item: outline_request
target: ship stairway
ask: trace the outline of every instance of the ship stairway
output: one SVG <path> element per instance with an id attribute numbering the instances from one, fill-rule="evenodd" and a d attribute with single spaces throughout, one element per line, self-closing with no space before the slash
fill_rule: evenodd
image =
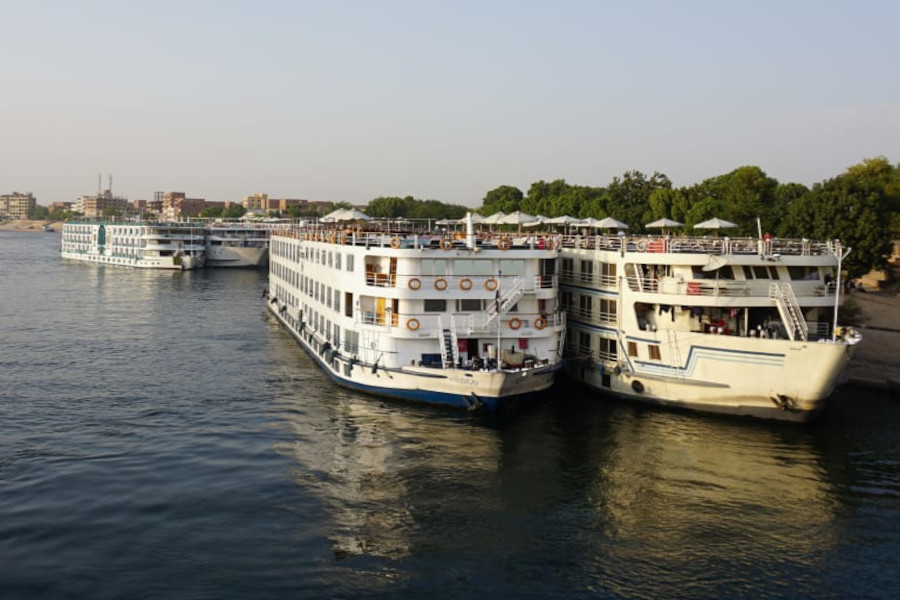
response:
<path id="1" fill-rule="evenodd" d="M 769 290 L 769 297 L 775 301 L 782 319 L 786 326 L 786 329 L 791 340 L 807 340 L 808 336 L 808 326 L 790 283 L 786 282 L 771 282 Z"/>
<path id="2" fill-rule="evenodd" d="M 676 369 L 677 377 L 684 378 L 686 365 L 684 364 L 680 350 L 680 345 L 677 336 L 677 331 L 670 329 L 666 329 L 669 353 L 670 353 L 670 364 Z"/>
<path id="3" fill-rule="evenodd" d="M 456 333 L 455 320 L 451 314 L 450 319 L 449 328 L 444 328 L 442 317 L 438 319 L 438 327 L 439 331 L 442 361 L 443 368 L 454 368 L 459 363 L 458 340 Z"/>
<path id="4" fill-rule="evenodd" d="M 490 327 L 498 319 L 499 315 L 506 314 L 510 309 L 514 307 L 524 294 L 525 290 L 523 277 L 516 276 L 512 279 L 511 284 L 507 289 L 498 290 L 498 301 L 491 302 L 485 313 L 486 318 L 484 324 L 485 328 Z"/>

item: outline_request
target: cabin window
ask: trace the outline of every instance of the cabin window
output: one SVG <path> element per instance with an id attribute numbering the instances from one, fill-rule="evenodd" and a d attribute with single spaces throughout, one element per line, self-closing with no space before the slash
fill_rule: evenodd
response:
<path id="1" fill-rule="evenodd" d="M 563 258 L 561 261 L 561 276 L 565 278 L 569 278 L 573 277 L 574 267 L 574 260 L 571 258 Z"/>
<path id="2" fill-rule="evenodd" d="M 482 300 L 478 299 L 459 299 L 458 302 L 458 306 L 457 310 L 460 312 L 478 312 L 482 311 Z"/>
<path id="3" fill-rule="evenodd" d="M 447 263 L 446 259 L 424 259 L 420 262 L 421 274 L 424 276 L 443 276 L 447 275 Z"/>
<path id="4" fill-rule="evenodd" d="M 591 319 L 592 315 L 593 297 L 586 295 L 580 295 L 579 300 L 579 316 L 586 319 Z"/>
<path id="5" fill-rule="evenodd" d="M 446 312 L 446 300 L 442 299 L 425 299 L 424 302 L 424 312 Z"/>
<path id="6" fill-rule="evenodd" d="M 335 268 L 339 270 L 342 268 L 342 254 L 336 252 L 335 257 Z"/>
<path id="7" fill-rule="evenodd" d="M 354 271 L 354 260 L 355 256 L 351 254 L 348 254 L 346 264 L 346 269 L 349 273 L 350 272 Z"/>
<path id="8" fill-rule="evenodd" d="M 352 309 L 353 305 L 353 294 L 347 291 L 344 295 L 344 313 L 346 317 L 352 317 L 353 315 Z"/>
<path id="9" fill-rule="evenodd" d="M 797 281 L 808 280 L 819 280 L 819 272 L 817 267 L 801 266 L 789 266 L 788 270 L 791 280 Z"/>
<path id="10" fill-rule="evenodd" d="M 580 281 L 583 283 L 591 283 L 593 279 L 593 261 L 586 260 L 582 260 L 580 267 Z"/>
<path id="11" fill-rule="evenodd" d="M 601 358 L 603 359 L 612 361 L 617 359 L 617 343 L 616 339 L 601 337 L 599 340 L 599 353 Z"/>
<path id="12" fill-rule="evenodd" d="M 589 333 L 583 332 L 579 332 L 578 351 L 579 354 L 584 354 L 591 355 L 591 337 Z"/>
<path id="13" fill-rule="evenodd" d="M 573 301 L 573 294 L 568 291 L 560 291 L 560 300 L 561 308 L 566 311 L 570 309 L 574 306 Z"/>
<path id="14" fill-rule="evenodd" d="M 613 299 L 600 298 L 600 312 L 599 317 L 601 321 L 610 322 L 615 322 L 617 317 L 617 301 Z"/>
<path id="15" fill-rule="evenodd" d="M 653 344 L 649 344 L 649 355 L 652 360 L 661 360 L 660 346 Z"/>
<path id="16" fill-rule="evenodd" d="M 770 267 L 763 265 L 761 266 L 753 266 L 752 268 L 755 279 L 778 279 L 772 271 Z"/>
<path id="17" fill-rule="evenodd" d="M 638 352 L 637 343 L 629 340 L 628 345 L 628 355 L 631 357 L 636 357 L 638 356 Z"/>

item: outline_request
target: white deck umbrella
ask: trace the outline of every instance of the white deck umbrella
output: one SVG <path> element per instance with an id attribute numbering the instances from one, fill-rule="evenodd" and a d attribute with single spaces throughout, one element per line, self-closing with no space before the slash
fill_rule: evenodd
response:
<path id="1" fill-rule="evenodd" d="M 335 220 L 340 221 L 350 221 L 365 220 L 369 220 L 372 218 L 361 211 L 354 209 L 347 209 Z"/>
<path id="2" fill-rule="evenodd" d="M 537 217 L 520 211 L 516 211 L 507 215 L 498 221 L 498 224 L 515 225 L 522 225 L 536 221 Z"/>
<path id="3" fill-rule="evenodd" d="M 499 211 L 483 219 L 480 223 L 490 225 L 498 224 L 502 218 L 506 217 L 506 213 L 502 212 L 503 211 Z"/>
<path id="4" fill-rule="evenodd" d="M 628 225 L 611 217 L 607 217 L 603 219 L 596 219 L 589 217 L 576 224 L 583 226 L 600 229 L 627 229 Z"/>
<path id="5" fill-rule="evenodd" d="M 568 215 L 563 215 L 551 218 L 546 221 L 547 224 L 556 225 L 569 225 L 578 224 L 582 223 L 582 220 Z"/>
<path id="6" fill-rule="evenodd" d="M 684 223 L 671 219 L 666 218 L 662 218 L 645 225 L 646 228 L 673 228 L 680 227 L 684 226 Z"/>
<path id="7" fill-rule="evenodd" d="M 338 220 L 340 216 L 341 216 L 345 213 L 346 209 L 337 209 L 320 218 L 320 221 L 325 222 L 334 222 Z"/>
<path id="8" fill-rule="evenodd" d="M 547 217 L 542 215 L 536 215 L 534 221 L 523 223 L 523 226 L 531 228 L 540 226 L 548 223 L 551 220 Z"/>
<path id="9" fill-rule="evenodd" d="M 717 218 L 713 218 L 693 225 L 693 229 L 716 229 L 714 230 L 729 228 L 735 228 L 739 225 L 729 221 Z"/>

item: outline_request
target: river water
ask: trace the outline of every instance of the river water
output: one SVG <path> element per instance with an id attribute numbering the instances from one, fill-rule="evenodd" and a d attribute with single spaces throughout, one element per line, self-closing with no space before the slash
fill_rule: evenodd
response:
<path id="1" fill-rule="evenodd" d="M 566 387 L 501 421 L 373 399 L 335 387 L 267 315 L 261 296 L 265 272 L 223 269 L 181 273 L 144 271 L 64 261 L 58 257 L 59 234 L 0 233 L 0 598 L 856 598 L 896 598 L 900 592 L 900 401 L 871 392 L 841 389 L 825 418 L 806 426 L 714 418 L 602 401 Z"/>

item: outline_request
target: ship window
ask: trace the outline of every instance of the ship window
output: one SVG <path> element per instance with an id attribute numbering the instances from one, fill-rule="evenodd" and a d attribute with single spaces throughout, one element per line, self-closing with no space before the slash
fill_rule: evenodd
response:
<path id="1" fill-rule="evenodd" d="M 628 344 L 628 355 L 631 357 L 637 357 L 638 355 L 637 347 L 637 343 L 635 342 L 629 341 Z"/>
<path id="2" fill-rule="evenodd" d="M 661 360 L 660 346 L 653 344 L 649 344 L 649 350 L 650 358 L 653 360 Z"/>
<path id="3" fill-rule="evenodd" d="M 348 254 L 346 264 L 346 269 L 349 273 L 350 272 L 354 271 L 354 260 L 355 256 L 351 254 Z"/>
<path id="4" fill-rule="evenodd" d="M 342 254 L 336 252 L 335 257 L 335 268 L 339 270 L 342 268 Z"/>
<path id="5" fill-rule="evenodd" d="M 482 300 L 478 299 L 459 299 L 458 302 L 458 310 L 461 312 L 480 312 L 482 309 Z"/>
<path id="6" fill-rule="evenodd" d="M 599 354 L 602 359 L 611 360 L 617 360 L 617 341 L 614 339 L 601 337 L 599 341 Z"/>
<path id="7" fill-rule="evenodd" d="M 524 275 L 525 267 L 525 262 L 521 260 L 500 260 L 500 271 L 504 276 L 509 275 Z"/>
<path id="8" fill-rule="evenodd" d="M 752 267 L 755 279 L 774 279 L 773 274 L 768 266 L 763 265 L 761 266 L 754 266 Z"/>
<path id="9" fill-rule="evenodd" d="M 344 306 L 345 310 L 344 312 L 345 316 L 349 317 L 353 316 L 352 310 L 353 304 L 353 294 L 347 291 L 344 295 Z"/>
<path id="10" fill-rule="evenodd" d="M 425 312 L 442 312 L 446 311 L 446 300 L 442 299 L 425 299 L 424 302 L 424 308 Z"/>
<path id="11" fill-rule="evenodd" d="M 581 277 L 580 279 L 582 283 L 591 283 L 593 278 L 593 262 L 588 260 L 581 260 L 580 270 Z"/>
<path id="12" fill-rule="evenodd" d="M 421 274 L 425 276 L 442 276 L 447 275 L 447 261 L 444 259 L 423 259 L 420 264 L 421 270 Z"/>

